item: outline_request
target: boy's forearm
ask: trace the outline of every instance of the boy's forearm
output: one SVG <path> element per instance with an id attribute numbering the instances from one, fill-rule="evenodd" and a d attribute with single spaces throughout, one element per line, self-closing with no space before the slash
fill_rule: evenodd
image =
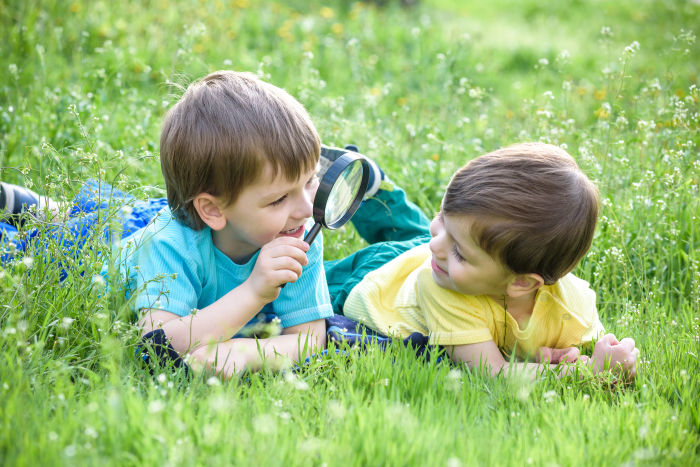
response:
<path id="1" fill-rule="evenodd" d="M 243 286 L 239 286 L 228 293 L 212 304 L 189 315 L 165 322 L 161 326 L 155 325 L 154 328 L 161 327 L 169 339 L 174 349 L 181 355 L 200 345 L 229 339 L 234 335 L 261 310 L 265 303 Z"/>
<path id="2" fill-rule="evenodd" d="M 281 355 L 285 355 L 295 362 L 299 361 L 302 357 L 305 358 L 310 356 L 325 348 L 325 331 L 321 334 L 309 329 L 307 333 L 303 331 L 285 334 L 266 339 L 264 348 L 265 356 Z"/>
<path id="3" fill-rule="evenodd" d="M 489 371 L 488 372 L 492 378 L 500 375 L 507 376 L 524 376 L 528 379 L 533 380 L 537 379 L 544 371 L 554 370 L 557 377 L 562 377 L 572 373 L 573 369 L 572 365 L 560 365 L 544 363 L 531 363 L 508 361 L 504 359 L 494 342 L 483 342 L 485 343 L 463 345 L 455 346 L 451 348 L 450 354 L 453 361 L 460 363 L 466 363 L 473 369 Z"/>

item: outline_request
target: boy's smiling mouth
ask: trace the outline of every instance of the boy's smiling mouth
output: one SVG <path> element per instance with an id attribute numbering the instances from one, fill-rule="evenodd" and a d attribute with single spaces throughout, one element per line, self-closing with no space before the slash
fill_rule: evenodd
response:
<path id="1" fill-rule="evenodd" d="M 304 232 L 304 225 L 300 225 L 302 226 L 288 230 L 282 231 L 278 234 L 281 236 L 285 236 L 300 237 Z"/>
<path id="2" fill-rule="evenodd" d="M 431 266 L 434 272 L 445 275 L 448 273 L 438 265 L 434 258 L 431 258 Z"/>

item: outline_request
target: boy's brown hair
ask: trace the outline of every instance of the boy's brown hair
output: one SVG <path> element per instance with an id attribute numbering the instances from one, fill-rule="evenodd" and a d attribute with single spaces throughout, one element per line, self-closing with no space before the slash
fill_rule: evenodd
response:
<path id="1" fill-rule="evenodd" d="M 595 186 L 583 173 L 569 154 L 559 147 L 541 143 L 523 143 L 500 149 L 472 160 L 454 175 L 447 189 L 442 208 L 444 214 L 469 216 L 472 221 L 471 235 L 481 248 L 516 274 L 538 273 L 546 284 L 552 284 L 574 268 L 590 247 L 599 214 L 599 195 Z"/>
<path id="2" fill-rule="evenodd" d="M 313 169 L 318 162 L 320 151 L 320 138 L 305 108 L 284 90 L 260 80 L 252 74 L 229 71 L 217 71 L 190 85 L 180 100 L 167 112 L 162 129 L 160 143 L 161 166 L 166 185 L 168 202 L 175 217 L 192 228 L 199 230 L 205 225 L 193 206 L 193 198 L 202 192 L 223 198 L 228 204 L 233 203 L 244 188 L 257 180 L 268 163 L 276 176 L 281 172 L 288 180 L 296 180 L 304 173 Z"/>

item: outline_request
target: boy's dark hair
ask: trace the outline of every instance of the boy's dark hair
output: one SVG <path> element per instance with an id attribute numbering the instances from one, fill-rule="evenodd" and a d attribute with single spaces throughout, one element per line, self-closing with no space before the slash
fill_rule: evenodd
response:
<path id="1" fill-rule="evenodd" d="M 572 269 L 590 248 L 599 212 L 599 195 L 595 186 L 581 171 L 572 157 L 563 149 L 543 143 L 523 143 L 500 149 L 472 160 L 454 175 L 447 189 L 442 208 L 443 214 L 469 216 L 472 222 L 470 234 L 481 248 L 516 274 L 538 273 L 546 284 L 553 284 Z"/>
<path id="2" fill-rule="evenodd" d="M 160 143 L 161 168 L 166 182 L 168 202 L 175 217 L 193 229 L 199 230 L 205 225 L 193 206 L 193 198 L 200 193 L 208 193 L 232 204 L 244 188 L 257 180 L 268 163 L 275 177 L 281 172 L 288 180 L 295 180 L 316 166 L 320 152 L 320 138 L 305 108 L 284 90 L 262 81 L 250 73 L 227 71 L 217 71 L 190 85 L 180 100 L 167 112 L 162 129 Z"/>

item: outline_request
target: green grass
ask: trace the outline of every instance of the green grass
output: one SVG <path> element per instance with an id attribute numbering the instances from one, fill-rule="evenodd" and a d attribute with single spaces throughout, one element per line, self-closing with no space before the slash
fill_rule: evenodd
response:
<path id="1" fill-rule="evenodd" d="M 215 69 L 251 70 L 291 92 L 308 108 L 325 143 L 354 143 L 374 158 L 430 214 L 436 210 L 451 172 L 476 155 L 516 141 L 539 140 L 566 146 L 600 188 L 605 203 L 594 247 L 575 271 L 597 290 L 600 315 L 609 332 L 634 337 L 643 354 L 638 377 L 633 386 L 608 388 L 603 382 L 544 379 L 531 384 L 488 378 L 432 362 L 417 361 L 403 347 L 332 357 L 311 363 L 293 377 L 265 372 L 224 384 L 205 377 L 186 382 L 178 375 L 148 376 L 132 357 L 138 337 L 124 299 L 95 280 L 104 245 L 94 239 L 79 262 L 50 242 L 47 255 L 72 267 L 62 284 L 56 264 L 37 257 L 0 268 L 0 462 L 4 465 L 67 464 L 140 464 L 402 465 L 697 464 L 700 456 L 700 294 L 699 107 L 697 30 L 700 6 L 694 1 L 424 1 L 414 8 L 346 2 L 190 1 L 114 2 L 8 1 L 0 9 L 0 179 L 30 185 L 55 197 L 70 199 L 87 178 L 104 179 L 140 197 L 164 195 L 158 160 L 159 125 L 164 112 L 179 96 L 178 86 Z M 327 258 L 338 258 L 363 245 L 352 229 L 326 235 Z"/>

